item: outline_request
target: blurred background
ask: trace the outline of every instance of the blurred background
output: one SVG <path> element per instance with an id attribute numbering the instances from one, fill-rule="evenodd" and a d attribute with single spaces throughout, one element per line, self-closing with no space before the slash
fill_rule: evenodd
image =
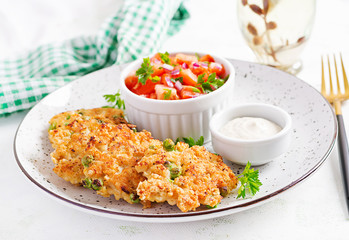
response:
<path id="1" fill-rule="evenodd" d="M 46 43 L 58 42 L 82 35 L 96 35 L 101 25 L 106 18 L 116 13 L 122 4 L 123 0 L 105 0 L 101 1 L 95 0 L 62 0 L 58 1 L 50 0 L 14 0 L 10 1 L 1 1 L 0 16 L 0 59 L 13 57 L 22 52 L 36 47 Z M 250 61 L 255 61 L 254 55 L 245 42 L 237 25 L 236 1 L 228 0 L 185 0 L 184 4 L 191 16 L 177 34 L 167 39 L 163 45 L 162 50 L 172 51 L 177 49 L 196 51 L 203 50 L 231 58 Z M 316 15 L 312 34 L 302 54 L 304 69 L 311 70 L 319 78 L 319 58 L 322 53 L 337 52 L 345 47 L 349 41 L 347 12 L 348 1 L 344 0 L 329 1 L 323 0 L 317 0 Z M 298 75 L 302 78 L 302 72 Z"/>
<path id="2" fill-rule="evenodd" d="M 119 0 L 62 0 L 58 1 L 50 0 L 16 0 L 6 1 L 2 0 L 0 11 L 0 58 L 9 57 L 26 50 L 32 49 L 45 43 L 58 42 L 81 35 L 92 35 L 96 34 L 104 20 L 117 12 L 123 1 Z M 243 40 L 237 23 L 236 8 L 236 0 L 186 0 L 184 3 L 191 16 L 179 33 L 167 40 L 162 48 L 170 49 L 180 48 L 186 50 L 192 50 L 205 48 L 208 52 L 212 52 L 232 58 L 248 60 L 254 60 L 254 56 Z M 347 45 L 349 38 L 347 33 L 348 18 L 344 15 L 349 2 L 345 0 L 328 1 L 324 0 L 318 0 L 316 16 L 313 32 L 305 51 L 312 52 L 316 55 L 326 52 L 339 50 L 341 46 Z M 321 46 L 312 44 L 313 39 L 321 40 Z M 198 25 L 203 27 L 197 29 Z"/>

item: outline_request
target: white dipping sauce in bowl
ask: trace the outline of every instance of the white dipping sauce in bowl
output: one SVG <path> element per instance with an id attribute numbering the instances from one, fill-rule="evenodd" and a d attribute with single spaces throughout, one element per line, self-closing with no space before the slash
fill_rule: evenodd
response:
<path id="1" fill-rule="evenodd" d="M 286 111 L 279 107 L 263 103 L 247 103 L 238 105 L 232 106 L 214 114 L 210 122 L 210 130 L 212 137 L 212 145 L 215 152 L 224 158 L 238 164 L 245 165 L 250 162 L 252 166 L 256 166 L 264 164 L 277 158 L 286 151 L 291 143 L 292 137 L 292 118 Z M 230 128 L 230 121 L 235 120 L 238 124 L 232 127 L 233 131 L 240 132 L 239 135 L 246 135 L 249 139 L 233 136 L 227 136 Z M 275 124 L 280 128 L 273 126 L 267 126 Z M 265 121 L 270 122 L 265 126 Z M 246 118 L 253 120 L 246 121 Z M 227 129 L 223 128 L 228 124 Z M 257 139 L 258 135 L 262 137 Z M 248 133 L 240 133 L 246 131 Z M 234 121 L 232 124 L 235 125 Z"/>
<path id="2" fill-rule="evenodd" d="M 276 134 L 283 129 L 278 125 L 273 122 L 263 118 L 253 117 L 240 117 L 229 121 L 219 130 L 222 134 L 228 137 L 242 139 L 251 140 L 267 138 L 272 136 Z"/>

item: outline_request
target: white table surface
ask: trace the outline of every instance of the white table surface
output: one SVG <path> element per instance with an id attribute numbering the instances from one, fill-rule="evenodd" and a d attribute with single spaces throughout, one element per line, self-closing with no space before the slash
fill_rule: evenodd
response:
<path id="1" fill-rule="evenodd" d="M 349 222 L 344 197 L 336 148 L 319 170 L 305 181 L 269 202 L 261 206 L 229 216 L 204 221 L 170 224 L 160 224 L 128 222 L 90 215 L 63 205 L 51 198 L 27 179 L 16 164 L 13 152 L 13 141 L 17 127 L 27 113 L 22 111 L 5 118 L 0 118 L 0 161 L 1 165 L 0 184 L 1 188 L 0 199 L 0 239 L 148 239 L 269 239 L 349 239 Z M 95 33 L 103 19 L 114 11 L 119 4 L 116 0 L 73 0 L 50 1 L 40 0 L 30 0 L 0 1 L 0 51 L 2 56 L 8 56 L 47 42 L 58 41 L 78 35 Z M 254 61 L 254 56 L 242 39 L 236 22 L 235 1 L 223 0 L 192 0 L 185 3 L 191 13 L 191 17 L 183 28 L 181 32 L 166 41 L 162 48 L 167 51 L 188 50 L 213 52 L 227 57 L 250 61 Z M 297 76 L 319 90 L 321 76 L 320 58 L 321 54 L 341 51 L 349 73 L 349 0 L 318 0 L 317 5 L 317 14 L 312 36 L 302 56 L 305 69 Z M 349 107 L 347 103 L 342 107 L 346 125 L 349 130 Z"/>

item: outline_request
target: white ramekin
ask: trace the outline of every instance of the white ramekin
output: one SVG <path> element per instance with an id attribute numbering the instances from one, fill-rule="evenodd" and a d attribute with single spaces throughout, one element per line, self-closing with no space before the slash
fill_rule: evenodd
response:
<path id="1" fill-rule="evenodd" d="M 125 79 L 129 73 L 138 69 L 143 61 L 142 58 L 128 65 L 121 73 L 121 90 L 125 101 L 126 113 L 129 122 L 136 125 L 138 130 L 144 129 L 151 132 L 153 137 L 162 140 L 169 138 L 174 139 L 185 137 L 191 137 L 197 140 L 200 136 L 204 136 L 206 142 L 210 140 L 209 123 L 212 116 L 217 112 L 228 106 L 231 100 L 235 81 L 235 70 L 231 63 L 224 58 L 210 54 L 215 60 L 215 61 L 224 65 L 225 70 L 229 77 L 224 85 L 218 89 L 206 95 L 191 99 L 177 100 L 158 100 L 145 98 L 135 94 L 128 89 L 125 84 Z M 194 52 L 176 52 L 169 55 L 179 53 L 190 54 L 194 55 Z M 196 53 L 201 57 L 206 53 Z"/>
<path id="2" fill-rule="evenodd" d="M 252 103 L 250 104 L 244 104 L 228 108 L 214 115 L 210 123 L 210 129 L 212 136 L 212 143 L 214 150 L 224 158 L 238 164 L 246 165 L 248 161 L 255 166 L 261 165 L 271 161 L 287 151 L 291 141 L 292 118 L 285 110 L 275 106 L 261 103 Z M 221 127 L 231 120 L 240 117 L 253 117 L 264 118 L 277 124 L 283 129 L 275 135 L 267 138 L 255 140 L 247 140 L 227 137 L 220 132 Z"/>

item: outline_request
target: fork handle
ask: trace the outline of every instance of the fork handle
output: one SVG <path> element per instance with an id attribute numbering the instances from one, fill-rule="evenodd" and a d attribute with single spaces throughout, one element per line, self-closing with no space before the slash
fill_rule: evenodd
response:
<path id="1" fill-rule="evenodd" d="M 344 183 L 345 191 L 345 195 L 347 207 L 349 213 L 349 155 L 348 144 L 345 127 L 344 124 L 343 116 L 341 114 L 337 114 L 337 120 L 339 133 L 338 134 L 338 149 L 339 153 L 342 172 L 342 178 Z"/>

